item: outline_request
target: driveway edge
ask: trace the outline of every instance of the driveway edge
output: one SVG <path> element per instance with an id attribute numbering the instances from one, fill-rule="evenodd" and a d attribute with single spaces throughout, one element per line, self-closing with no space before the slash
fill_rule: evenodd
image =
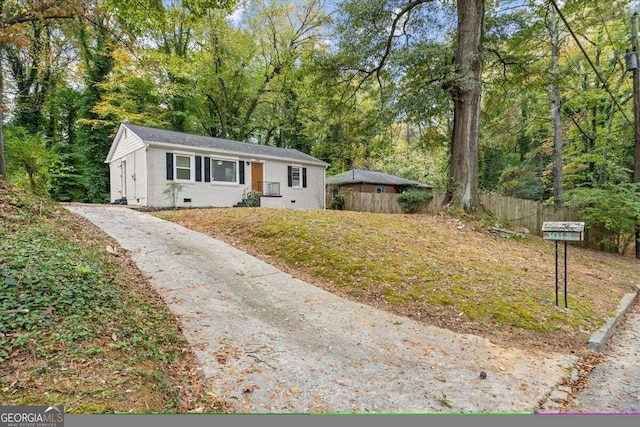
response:
<path id="1" fill-rule="evenodd" d="M 594 333 L 591 336 L 588 342 L 588 348 L 595 352 L 600 352 L 604 347 L 607 341 L 613 333 L 613 332 L 620 321 L 634 302 L 640 290 L 640 286 L 636 285 L 636 292 L 625 294 L 618 307 L 616 315 L 608 318 L 604 326 Z"/>
<path id="2" fill-rule="evenodd" d="M 599 353 L 605 346 L 607 341 L 612 335 L 616 327 L 629 309 L 636 299 L 640 290 L 640 285 L 635 285 L 636 291 L 624 295 L 619 304 L 615 315 L 608 318 L 604 326 L 591 335 L 587 345 L 590 350 L 595 353 Z M 580 375 L 577 365 L 570 370 L 565 380 L 561 383 L 544 398 L 540 403 L 535 412 L 542 413 L 558 413 L 570 399 L 574 392 L 573 387 L 580 379 Z"/>

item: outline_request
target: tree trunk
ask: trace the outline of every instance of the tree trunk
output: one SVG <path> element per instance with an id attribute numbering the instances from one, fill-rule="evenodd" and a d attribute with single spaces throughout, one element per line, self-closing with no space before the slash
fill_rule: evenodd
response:
<path id="1" fill-rule="evenodd" d="M 458 13 L 457 42 L 455 57 L 456 74 L 455 79 L 450 89 L 454 106 L 454 120 L 449 167 L 449 179 L 445 203 L 469 211 L 473 211 L 479 206 L 478 189 L 478 148 L 480 104 L 482 87 L 481 81 L 483 62 L 482 41 L 484 13 L 484 0 L 457 0 Z"/>
<path id="2" fill-rule="evenodd" d="M 557 207 L 563 207 L 563 181 L 562 158 L 563 153 L 561 129 L 560 108 L 561 101 L 559 87 L 559 45 L 558 22 L 555 8 L 550 4 L 550 26 L 549 30 L 551 42 L 551 83 L 549 87 L 550 93 L 551 120 L 552 124 L 553 152 L 552 160 L 553 168 L 553 193 L 554 205 Z"/>

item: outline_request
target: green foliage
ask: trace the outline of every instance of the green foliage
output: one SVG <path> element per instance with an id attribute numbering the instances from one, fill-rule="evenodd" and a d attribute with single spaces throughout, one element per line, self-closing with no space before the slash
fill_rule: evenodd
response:
<path id="1" fill-rule="evenodd" d="M 433 198 L 433 195 L 429 192 L 424 191 L 420 190 L 408 190 L 398 196 L 397 200 L 401 207 L 404 213 L 418 213 L 425 210 Z"/>
<path id="2" fill-rule="evenodd" d="M 506 167 L 502 172 L 498 188 L 502 195 L 507 196 L 524 199 L 535 200 L 543 200 L 547 198 L 548 194 L 543 186 L 538 170 L 532 165 L 526 165 L 523 167 L 514 166 Z"/>
<path id="3" fill-rule="evenodd" d="M 248 191 L 250 192 L 246 193 L 245 199 L 247 206 L 252 207 L 259 207 L 260 205 L 261 197 L 261 193 L 260 192 L 252 191 Z"/>
<path id="4" fill-rule="evenodd" d="M 180 192 L 184 189 L 184 185 L 181 184 L 175 181 L 170 181 L 165 185 L 165 189 L 163 191 L 165 198 L 169 199 L 171 203 L 173 208 L 176 208 L 177 204 L 177 199 Z"/>
<path id="5" fill-rule="evenodd" d="M 194 368 L 187 344 L 165 304 L 140 278 L 139 273 L 131 268 L 122 253 L 114 254 L 105 245 L 108 240 L 85 223 L 79 223 L 61 206 L 0 183 L 0 315 L 0 365 L 6 368 L 0 381 L 0 399 L 4 404 L 15 405 L 45 404 L 49 400 L 69 402 L 69 413 L 126 411 L 143 412 L 184 411 L 185 398 L 194 401 L 183 393 L 178 394 L 178 388 L 195 394 L 194 399 L 202 400 L 201 392 L 189 385 L 195 378 L 188 373 Z M 176 376 L 167 373 L 178 373 L 181 378 L 176 384 Z M 66 380 L 72 387 L 60 386 Z M 96 381 L 107 386 L 96 388 Z"/>
<path id="6" fill-rule="evenodd" d="M 0 329 L 13 338 L 4 337 L 0 361 L 16 348 L 32 339 L 36 339 L 45 330 L 53 329 L 60 318 L 71 318 L 98 315 L 111 307 L 117 295 L 108 285 L 105 273 L 95 264 L 85 258 L 78 246 L 61 238 L 53 231 L 44 226 L 36 225 L 23 230 L 22 233 L 8 236 L 2 232 L 3 239 L 0 243 L 0 251 L 3 255 L 3 261 L 0 265 Z M 68 339 L 80 338 L 82 334 L 75 334 Z"/>
<path id="7" fill-rule="evenodd" d="M 86 65 L 84 77 L 86 87 L 79 102 L 80 106 L 79 110 L 78 131 L 77 137 L 79 150 L 86 159 L 86 164 L 82 171 L 83 175 L 83 180 L 87 188 L 87 200 L 93 202 L 102 203 L 109 200 L 109 168 L 104 162 L 106 158 L 116 131 L 113 122 L 99 115 L 94 109 L 103 98 L 105 92 L 101 84 L 105 81 L 112 70 L 115 62 L 113 55 L 116 45 L 113 35 L 109 33 L 105 26 L 97 26 L 90 31 L 86 30 L 80 33 L 81 52 Z"/>
<path id="8" fill-rule="evenodd" d="M 72 202 L 70 201 L 82 202 L 87 201 L 87 188 L 83 180 L 83 172 L 87 166 L 87 162 L 85 157 L 74 145 L 66 143 L 60 143 L 55 145 L 52 149 L 56 156 L 56 160 L 52 162 L 49 169 L 50 173 L 50 195 L 53 200 L 64 202 Z"/>
<path id="9" fill-rule="evenodd" d="M 59 159 L 53 151 L 48 149 L 45 140 L 41 134 L 29 134 L 24 128 L 18 127 L 5 127 L 5 144 L 7 167 L 7 171 L 10 181 L 14 183 L 18 187 L 29 190 L 33 193 L 42 194 L 47 194 L 49 189 L 50 166 Z"/>
<path id="10" fill-rule="evenodd" d="M 640 219 L 640 184 L 634 183 L 622 183 L 615 185 L 609 184 L 602 188 L 578 188 L 567 192 L 567 206 L 577 211 L 581 215 L 581 219 L 589 226 L 601 227 L 609 231 L 611 235 L 603 236 L 600 243 L 606 249 L 620 253 L 625 253 L 634 233 L 635 227 Z"/>
<path id="11" fill-rule="evenodd" d="M 337 195 L 334 195 L 328 207 L 329 209 L 336 210 L 344 210 L 345 208 L 345 200 L 343 196 L 339 194 L 335 194 Z"/>

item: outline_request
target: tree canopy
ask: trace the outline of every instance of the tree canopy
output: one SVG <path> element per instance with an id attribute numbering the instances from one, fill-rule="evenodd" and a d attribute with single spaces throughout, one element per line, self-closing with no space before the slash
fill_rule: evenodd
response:
<path id="1" fill-rule="evenodd" d="M 623 58 L 629 47 L 629 14 L 624 1 L 569 0 L 561 2 L 520 1 L 345 0 L 341 2 L 265 0 L 80 1 L 33 0 L 0 2 L 2 82 L 9 178 L 60 200 L 106 201 L 108 177 L 104 158 L 121 121 L 302 150 L 330 163 L 329 174 L 356 167 L 376 169 L 434 185 L 452 204 L 472 210 L 477 204 L 477 190 L 536 200 L 584 206 L 585 194 L 632 182 L 633 161 L 632 83 Z M 31 180 L 28 166 L 14 160 L 27 153 L 39 157 L 37 179 Z"/>

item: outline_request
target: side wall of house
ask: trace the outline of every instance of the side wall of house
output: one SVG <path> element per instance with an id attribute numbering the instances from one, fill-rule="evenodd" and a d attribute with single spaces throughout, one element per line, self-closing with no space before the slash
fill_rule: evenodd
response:
<path id="1" fill-rule="evenodd" d="M 137 149 L 112 160 L 109 165 L 110 169 L 110 186 L 111 202 L 126 197 L 128 205 L 147 206 L 147 195 L 146 152 L 145 145 Z"/>
<path id="2" fill-rule="evenodd" d="M 299 209 L 315 209 L 324 207 L 324 167 L 300 164 L 284 160 L 262 159 L 245 156 L 236 156 L 197 150 L 182 149 L 176 150 L 154 147 L 150 147 L 147 153 L 149 186 L 149 206 L 158 207 L 173 207 L 173 200 L 163 193 L 175 176 L 175 170 L 167 173 L 168 166 L 167 154 L 170 153 L 192 157 L 191 180 L 175 181 L 181 184 L 183 189 L 177 194 L 176 207 L 231 207 L 235 204 L 241 202 L 245 191 L 250 191 L 252 184 L 251 161 L 263 163 L 263 176 L 262 181 L 279 184 L 281 197 L 262 197 L 262 207 L 283 207 Z M 210 175 L 213 168 L 205 167 L 206 158 L 238 162 L 238 178 L 235 183 L 207 181 L 207 170 Z M 306 188 L 294 188 L 288 186 L 288 166 L 295 166 L 306 169 Z M 244 180 L 240 181 L 240 176 L 244 173 Z M 198 171 L 198 180 L 194 177 Z"/>

